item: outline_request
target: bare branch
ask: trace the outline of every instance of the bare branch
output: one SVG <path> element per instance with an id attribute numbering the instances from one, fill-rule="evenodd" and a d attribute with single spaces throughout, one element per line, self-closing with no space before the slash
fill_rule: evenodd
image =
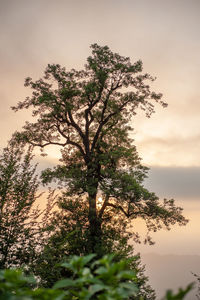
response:
<path id="1" fill-rule="evenodd" d="M 136 217 L 137 213 L 135 212 L 130 213 L 129 210 L 127 213 L 121 205 L 116 205 L 112 203 L 109 203 L 109 201 L 106 205 L 106 206 L 110 206 L 118 210 L 121 210 L 127 218 L 132 217 L 130 216 L 135 215 Z"/>

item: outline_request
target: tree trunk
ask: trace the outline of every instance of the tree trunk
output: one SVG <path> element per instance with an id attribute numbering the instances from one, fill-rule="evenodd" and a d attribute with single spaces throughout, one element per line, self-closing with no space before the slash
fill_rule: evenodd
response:
<path id="1" fill-rule="evenodd" d="M 97 214 L 96 199 L 96 193 L 94 194 L 90 194 L 89 197 L 89 234 L 88 249 L 90 253 L 96 253 L 97 255 L 101 255 L 102 251 L 102 234 L 101 223 L 102 223 L 101 219 L 99 219 Z"/>
<path id="2" fill-rule="evenodd" d="M 102 255 L 102 231 L 101 227 L 102 223 L 102 219 L 98 217 L 97 208 L 97 200 L 98 184 L 100 169 L 100 165 L 96 162 L 94 162 L 90 161 L 87 166 L 87 190 L 88 194 L 89 210 L 88 221 L 89 219 L 89 232 L 88 247 L 88 251 L 91 253 L 95 253 L 98 255 Z"/>

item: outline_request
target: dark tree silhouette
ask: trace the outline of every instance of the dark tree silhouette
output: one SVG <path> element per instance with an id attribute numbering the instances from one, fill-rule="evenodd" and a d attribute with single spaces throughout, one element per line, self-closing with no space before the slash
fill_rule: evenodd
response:
<path id="1" fill-rule="evenodd" d="M 92 55 L 88 57 L 84 70 L 79 71 L 73 70 L 67 71 L 59 65 L 49 65 L 45 71 L 44 78 L 34 81 L 30 78 L 26 79 L 25 86 L 30 86 L 33 90 L 32 97 L 28 97 L 12 109 L 16 110 L 32 108 L 32 114 L 36 119 L 35 123 L 26 122 L 23 131 L 15 134 L 16 139 L 43 148 L 49 145 L 57 145 L 62 147 L 62 163 L 52 170 L 48 169 L 42 173 L 44 182 L 49 182 L 55 177 L 63 181 L 68 194 L 73 202 L 73 197 L 79 195 L 84 196 L 87 201 L 87 225 L 90 233 L 87 241 L 88 252 L 97 252 L 101 250 L 102 227 L 106 221 L 107 212 L 114 218 L 121 216 L 130 220 L 140 217 L 145 221 L 149 232 L 158 230 L 165 226 L 168 230 L 174 224 L 184 225 L 188 222 L 182 215 L 182 209 L 175 206 L 174 200 L 168 200 L 160 201 L 156 195 L 148 191 L 143 185 L 144 179 L 147 175 L 147 168 L 142 165 L 136 149 L 130 136 L 132 129 L 133 119 L 138 109 L 144 110 L 149 118 L 154 111 L 154 103 L 160 103 L 164 108 L 166 104 L 161 99 L 162 95 L 151 91 L 149 83 L 154 80 L 149 74 L 142 74 L 142 61 L 132 64 L 128 58 L 112 52 L 107 46 L 103 47 L 93 43 L 92 47 Z M 151 242 L 149 234 L 145 240 Z M 97 205 L 101 196 L 102 203 Z"/>

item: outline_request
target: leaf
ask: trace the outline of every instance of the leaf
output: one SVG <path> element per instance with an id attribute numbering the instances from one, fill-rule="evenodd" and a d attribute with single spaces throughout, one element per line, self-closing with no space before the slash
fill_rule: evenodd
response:
<path id="1" fill-rule="evenodd" d="M 74 286 L 74 280 L 68 279 L 64 279 L 62 280 L 61 280 L 57 282 L 53 285 L 53 289 L 57 289 L 61 288 L 72 287 Z"/>
<path id="2" fill-rule="evenodd" d="M 107 287 L 105 285 L 101 284 L 95 284 L 91 286 L 90 285 L 89 291 L 91 296 L 95 294 L 95 293 L 103 290 Z"/>
<path id="3" fill-rule="evenodd" d="M 120 287 L 128 290 L 132 293 L 135 294 L 137 294 L 139 290 L 138 289 L 137 285 L 136 284 L 132 282 L 133 283 L 125 282 L 124 283 L 120 283 Z"/>
<path id="4" fill-rule="evenodd" d="M 83 261 L 84 265 L 85 265 L 93 259 L 96 255 L 97 254 L 90 254 L 88 255 L 83 257 Z"/>

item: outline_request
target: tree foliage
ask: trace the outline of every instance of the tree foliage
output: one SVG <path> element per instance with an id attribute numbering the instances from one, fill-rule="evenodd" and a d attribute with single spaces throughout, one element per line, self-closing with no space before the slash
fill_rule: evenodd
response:
<path id="1" fill-rule="evenodd" d="M 20 299 L 50 299 L 54 300 L 63 299 L 67 300 L 76 299 L 84 300 L 88 299 L 97 299 L 101 300 L 118 299 L 118 300 L 127 299 L 131 296 L 137 296 L 138 292 L 137 283 L 137 278 L 135 272 L 128 269 L 126 260 L 115 263 L 112 256 L 105 256 L 98 260 L 94 260 L 94 254 L 89 254 L 91 255 L 81 257 L 73 256 L 69 261 L 62 264 L 61 267 L 69 270 L 72 274 L 72 278 L 65 278 L 54 283 L 52 287 L 48 289 L 41 288 L 32 290 L 31 286 L 36 288 L 37 284 L 33 277 L 25 277 L 22 272 L 13 270 L 5 270 L 0 271 L 0 299 L 11 299 L 15 300 Z"/>
<path id="2" fill-rule="evenodd" d="M 127 260 L 122 260 L 118 262 L 113 262 L 113 256 L 107 255 L 98 260 L 94 260 L 95 254 L 91 254 L 83 257 L 74 256 L 60 266 L 70 271 L 72 275 L 72 278 L 64 278 L 61 280 L 55 282 L 51 288 L 37 288 L 37 280 L 32 276 L 26 276 L 19 270 L 0 270 L 0 299 L 23 300 L 31 300 L 35 299 L 40 300 L 91 300 L 120 300 L 125 299 L 142 300 L 147 299 L 142 296 L 137 297 L 139 292 L 136 273 L 128 268 Z M 175 294 L 171 291 L 168 290 L 163 300 L 183 300 L 188 293 L 192 289 L 192 285 L 188 285 L 185 289 L 179 289 L 179 292 Z"/>
<path id="3" fill-rule="evenodd" d="M 200 276 L 194 273 L 192 273 L 196 280 L 198 287 L 197 285 L 197 289 L 196 298 L 199 300 L 200 300 Z"/>
<path id="4" fill-rule="evenodd" d="M 132 129 L 132 122 L 138 108 L 144 110 L 148 118 L 154 111 L 154 103 L 160 103 L 165 108 L 166 104 L 161 99 L 162 95 L 151 90 L 149 83 L 154 80 L 149 74 L 142 74 L 142 61 L 132 64 L 129 58 L 113 53 L 107 46 L 103 47 L 93 43 L 92 47 L 92 55 L 88 57 L 84 70 L 78 71 L 73 69 L 69 71 L 56 64 L 48 65 L 43 78 L 33 81 L 30 77 L 26 79 L 25 84 L 33 89 L 32 97 L 28 97 L 12 109 L 16 110 L 32 108 L 32 115 L 37 119 L 34 123 L 26 122 L 23 131 L 15 134 L 16 139 L 26 142 L 34 146 L 38 146 L 42 149 L 49 145 L 56 145 L 61 146 L 62 157 L 61 164 L 53 169 L 47 169 L 43 174 L 43 181 L 47 183 L 56 178 L 63 182 L 69 197 L 74 201 L 76 195 L 88 200 L 85 205 L 87 212 L 87 219 L 86 224 L 89 230 L 89 234 L 87 242 L 88 252 L 102 252 L 102 229 L 106 223 L 107 215 L 117 222 L 115 216 L 129 218 L 129 223 L 134 219 L 140 217 L 145 221 L 149 232 L 158 230 L 165 226 L 168 230 L 172 224 L 186 225 L 187 221 L 182 215 L 182 209 L 175 206 L 174 200 L 168 200 L 160 201 L 158 197 L 144 187 L 143 182 L 147 174 L 147 168 L 142 165 L 136 149 L 130 136 Z M 98 206 L 98 200 L 101 196 L 103 202 Z M 151 242 L 149 234 L 145 240 Z"/>
<path id="5" fill-rule="evenodd" d="M 50 235 L 47 240 L 43 242 L 44 247 L 31 267 L 32 271 L 40 278 L 40 286 L 50 288 L 56 280 L 66 277 L 71 278 L 71 273 L 65 269 L 59 267 L 60 262 L 64 261 L 73 255 L 82 256 L 88 254 L 88 239 L 89 235 L 87 211 L 87 199 L 79 199 L 79 197 L 71 199 L 63 193 L 58 200 L 59 209 L 57 209 L 48 216 L 47 231 Z M 128 264 L 129 268 L 135 271 L 137 276 L 137 285 L 139 289 L 138 296 L 135 300 L 139 300 L 141 295 L 146 300 L 151 300 L 155 299 L 155 293 L 148 283 L 148 279 L 144 273 L 145 268 L 141 263 L 140 254 L 134 255 L 133 246 L 128 243 L 133 234 L 126 231 L 126 224 L 127 224 L 123 218 L 118 218 L 118 223 L 115 222 L 109 214 L 107 214 L 107 220 L 102 227 L 102 235 L 101 244 L 103 244 L 104 253 L 114 253 L 114 263 L 128 258 Z"/>
<path id="6" fill-rule="evenodd" d="M 17 144 L 15 141 L 11 140 L 6 148 L 4 148 L 0 156 L 0 268 L 5 268 L 22 265 L 33 259 L 35 242 L 35 228 L 37 219 L 39 212 L 36 207 L 34 208 L 33 206 L 37 198 L 38 181 L 35 172 L 35 166 L 31 166 L 32 154 L 31 148 L 29 148 L 25 154 L 22 145 Z"/>

